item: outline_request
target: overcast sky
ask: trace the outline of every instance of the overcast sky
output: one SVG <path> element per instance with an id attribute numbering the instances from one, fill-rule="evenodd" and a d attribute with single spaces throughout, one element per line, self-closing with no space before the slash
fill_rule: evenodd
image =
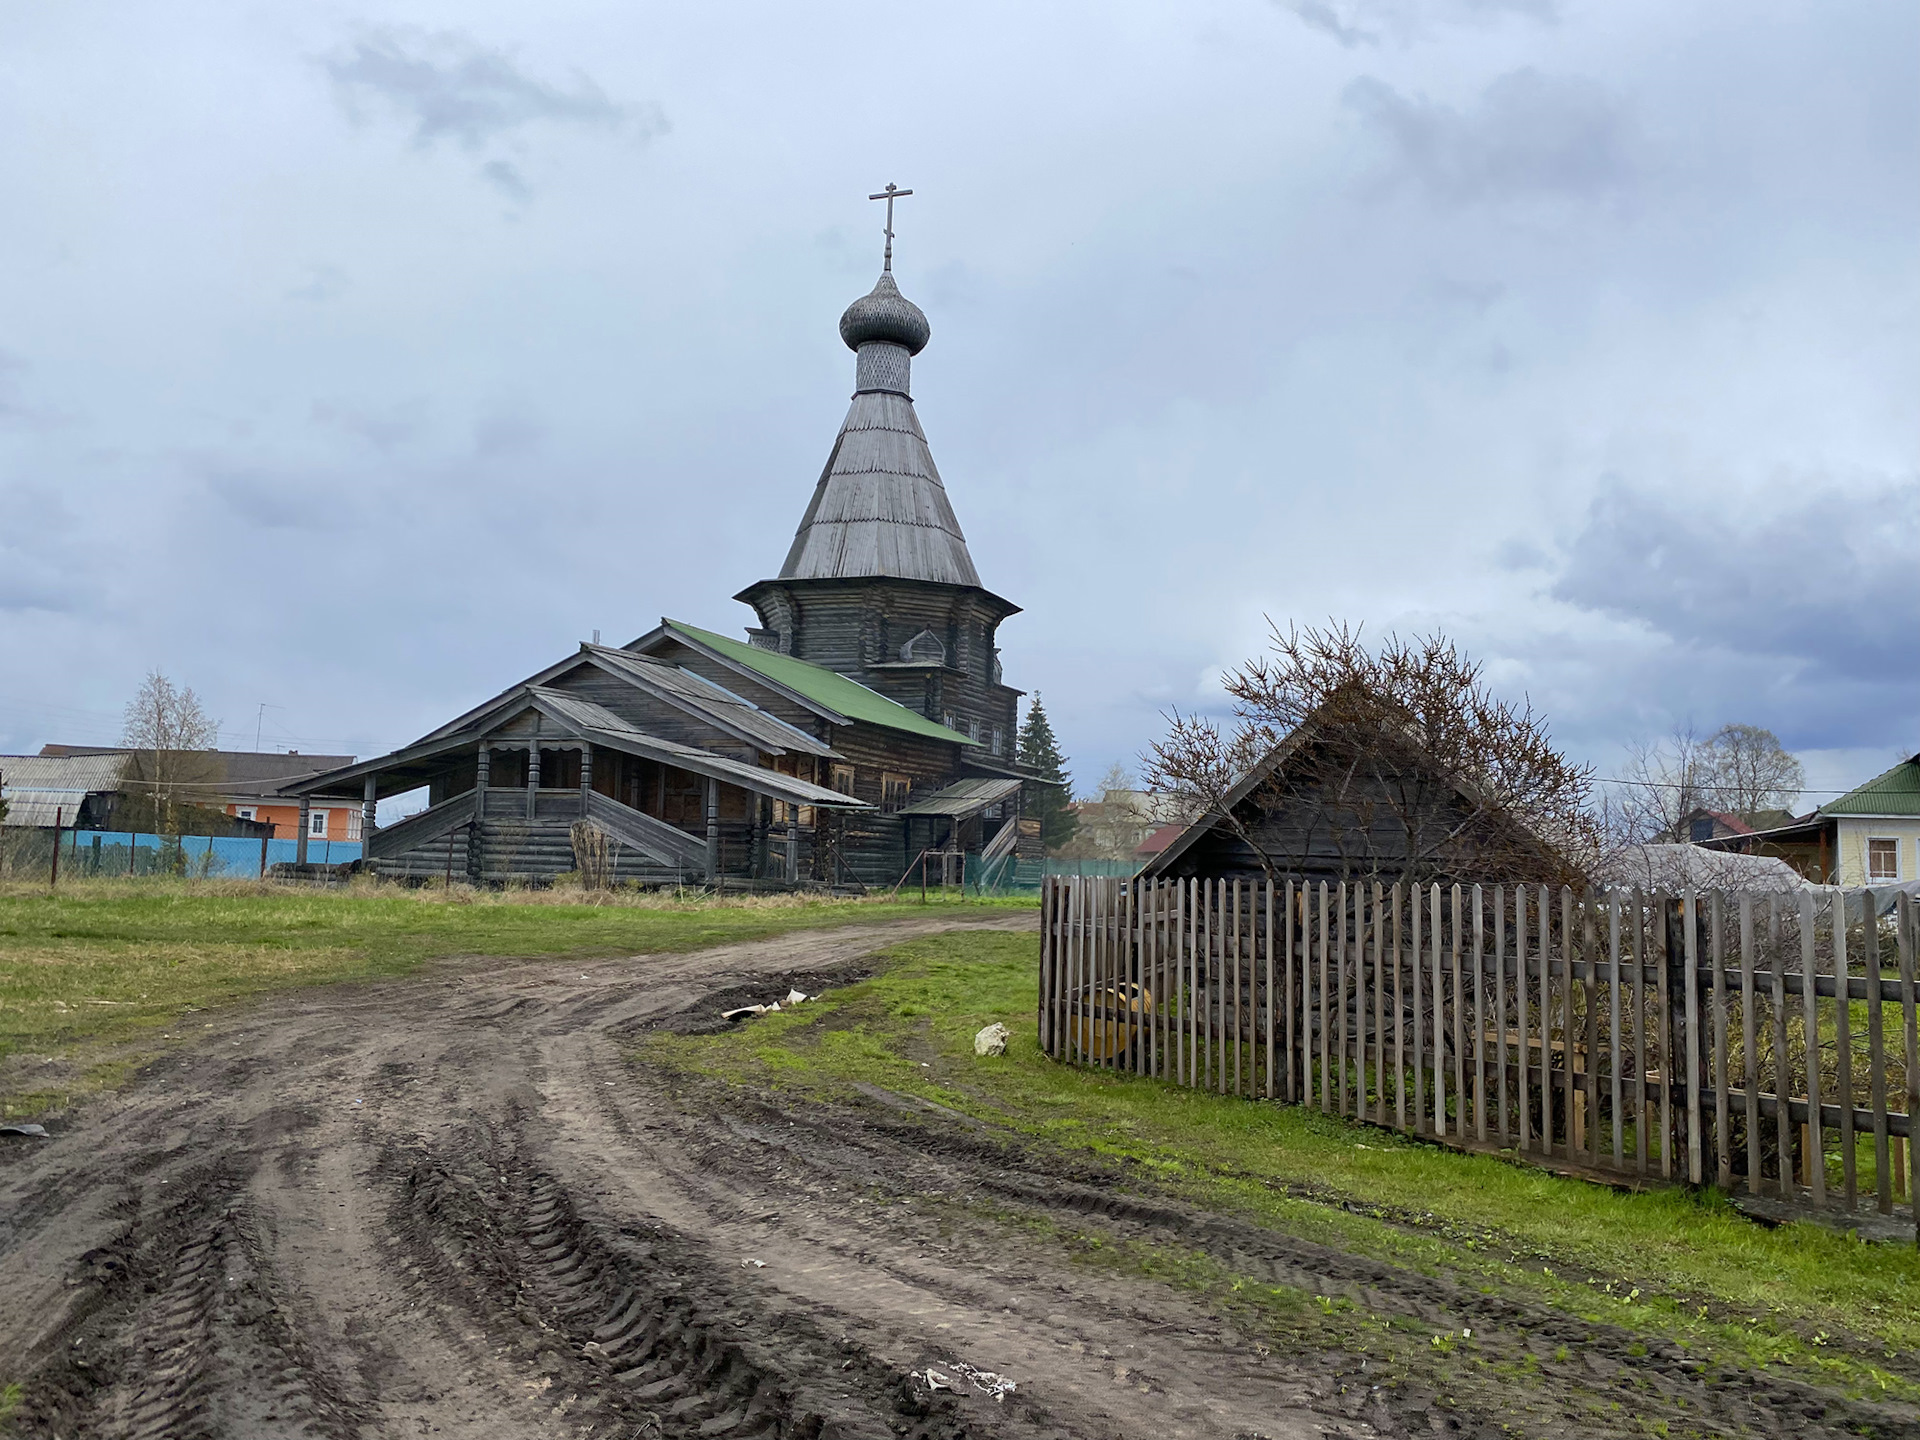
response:
<path id="1" fill-rule="evenodd" d="M 1454 633 L 1508 694 L 1529 693 L 1566 747 L 1611 772 L 1624 742 L 1680 723 L 1769 725 L 1805 757 L 1815 786 L 1847 787 L 1920 746 L 1920 14 L 1910 0 L 1190 0 L 1181 4 L 944 5 L 48 4 L 0 0 L 0 751 L 116 739 L 121 706 L 150 666 L 196 688 L 236 745 L 375 753 L 409 740 L 600 632 L 623 643 L 666 616 L 736 632 L 752 615 L 729 596 L 778 568 L 845 408 L 853 367 L 834 325 L 879 269 L 881 184 L 903 185 L 896 272 L 934 327 L 915 374 L 916 403 L 985 584 L 1025 608 L 1000 633 L 1008 683 L 1041 692 L 1083 784 L 1158 734 L 1163 711 L 1217 705 L 1217 674 L 1261 647 L 1266 617 Z"/>

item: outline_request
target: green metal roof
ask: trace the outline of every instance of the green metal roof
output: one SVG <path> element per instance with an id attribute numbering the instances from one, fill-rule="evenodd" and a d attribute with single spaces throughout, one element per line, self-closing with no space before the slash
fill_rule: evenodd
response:
<path id="1" fill-rule="evenodd" d="M 1920 816 L 1920 755 L 1915 755 L 1821 808 L 1819 812 L 1822 816 Z"/>
<path id="2" fill-rule="evenodd" d="M 769 679 L 848 718 L 951 743 L 974 745 L 979 743 L 961 733 L 921 715 L 846 676 L 792 656 L 771 651 L 672 620 L 665 623 L 676 632 Z"/>

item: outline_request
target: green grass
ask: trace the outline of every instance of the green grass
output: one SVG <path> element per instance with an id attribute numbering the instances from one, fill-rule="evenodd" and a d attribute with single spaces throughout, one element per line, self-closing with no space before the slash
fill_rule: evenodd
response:
<path id="1" fill-rule="evenodd" d="M 439 957 L 587 957 L 686 951 L 802 930 L 927 915 L 921 903 L 780 897 L 733 898 L 618 895 L 598 898 L 558 891 L 501 893 L 372 887 L 320 892 L 251 882 L 85 881 L 51 895 L 41 887 L 0 890 L 0 1117 L 33 1116 L 123 1079 L 183 1013 L 293 986 L 399 976 Z M 985 913 L 1024 902 L 936 901 L 940 913 Z"/>
<path id="2" fill-rule="evenodd" d="M 1752 1365 L 1785 1365 L 1857 1391 L 1920 1397 L 1920 1386 L 1888 1372 L 1880 1361 L 1920 1344 L 1920 1257 L 1911 1246 L 1871 1245 L 1807 1224 L 1769 1230 L 1743 1217 L 1721 1198 L 1673 1189 L 1626 1193 L 1492 1157 L 1466 1155 L 1287 1105 L 1254 1103 L 1053 1064 L 1038 1051 L 1033 1014 L 1035 945 L 1030 937 L 975 932 L 897 946 L 880 975 L 805 1007 L 710 1037 L 651 1036 L 643 1053 L 652 1061 L 739 1082 L 831 1096 L 860 1081 L 919 1096 L 1054 1144 L 1125 1161 L 1199 1203 L 1238 1211 L 1287 1232 L 1485 1287 L 1503 1288 L 1586 1317 L 1678 1341 L 1701 1355 Z M 980 1060 L 971 1053 L 974 1033 L 996 1019 L 1015 1032 L 1006 1057 Z"/>

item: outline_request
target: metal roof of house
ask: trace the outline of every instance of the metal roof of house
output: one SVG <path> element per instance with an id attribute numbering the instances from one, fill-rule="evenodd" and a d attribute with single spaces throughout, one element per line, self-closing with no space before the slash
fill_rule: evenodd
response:
<path id="1" fill-rule="evenodd" d="M 957 819 L 968 818 L 1020 791 L 1022 780 L 973 778 L 961 780 L 929 795 L 916 799 L 895 813 L 904 816 L 948 817 Z"/>
<path id="2" fill-rule="evenodd" d="M 123 752 L 113 752 L 64 756 L 0 756 L 0 798 L 4 798 L 8 809 L 3 824 L 16 827 L 52 827 L 58 820 L 75 821 L 88 795 L 113 792 L 120 789 L 128 758 Z"/>
<path id="3" fill-rule="evenodd" d="M 662 620 L 662 632 L 713 653 L 716 658 L 747 669 L 844 720 L 859 721 L 966 746 L 978 746 L 977 741 L 921 715 L 846 676 L 787 654 L 771 651 L 675 621 Z"/>
<path id="4" fill-rule="evenodd" d="M 267 799 L 282 796 L 284 786 L 352 764 L 355 756 L 288 752 L 215 751 L 206 752 L 219 765 L 219 778 L 190 783 L 182 788 L 204 800 L 216 794 L 223 800 Z M 86 747 L 50 743 L 42 747 L 39 757 L 117 757 L 132 764 L 127 780 L 139 779 L 141 752 L 124 747 Z"/>
<path id="5" fill-rule="evenodd" d="M 1920 754 L 1916 754 L 1828 804 L 1822 805 L 1817 813 L 1820 818 L 1854 816 L 1881 816 L 1920 817 Z"/>
<path id="6" fill-rule="evenodd" d="M 831 579 L 882 576 L 979 588 L 980 580 L 914 410 L 909 388 L 910 349 L 893 332 L 845 335 L 862 352 L 857 364 L 857 389 L 778 578 L 784 580 Z M 890 275 L 884 274 L 872 294 L 847 312 L 850 317 L 863 303 L 882 302 L 920 314 L 895 289 Z"/>

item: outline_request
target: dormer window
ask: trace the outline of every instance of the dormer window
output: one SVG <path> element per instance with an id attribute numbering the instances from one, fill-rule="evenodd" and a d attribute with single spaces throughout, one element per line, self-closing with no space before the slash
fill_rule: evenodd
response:
<path id="1" fill-rule="evenodd" d="M 909 662 L 944 664 L 946 657 L 946 646 L 931 630 L 924 629 L 904 644 L 900 651 L 901 661 Z"/>

